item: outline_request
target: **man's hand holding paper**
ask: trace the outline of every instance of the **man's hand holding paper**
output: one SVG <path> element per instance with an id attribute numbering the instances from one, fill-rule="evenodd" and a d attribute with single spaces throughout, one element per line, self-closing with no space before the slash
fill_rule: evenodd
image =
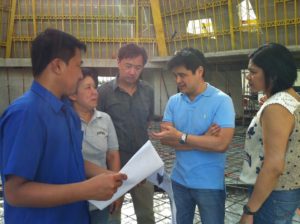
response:
<path id="1" fill-rule="evenodd" d="M 117 191 L 110 200 L 104 201 L 96 201 L 93 200 L 89 201 L 101 210 L 109 205 L 114 201 L 119 198 L 123 195 L 128 191 L 159 169 L 163 167 L 163 162 L 157 153 L 150 141 L 147 141 L 139 150 L 128 162 L 120 171 L 120 173 L 126 174 L 128 178 L 123 183 L 121 187 L 119 187 Z"/>

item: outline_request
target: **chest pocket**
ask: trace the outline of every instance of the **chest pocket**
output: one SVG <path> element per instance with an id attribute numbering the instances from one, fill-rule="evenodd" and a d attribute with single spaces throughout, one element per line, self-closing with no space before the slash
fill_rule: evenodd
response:
<path id="1" fill-rule="evenodd" d="M 209 126 L 210 126 L 212 122 L 211 117 L 204 113 L 189 109 L 190 110 L 185 110 L 180 112 L 174 113 L 174 117 L 173 122 L 175 123 L 175 127 L 179 130 L 185 132 L 189 134 L 201 135 L 206 132 Z"/>
<path id="2" fill-rule="evenodd" d="M 84 141 L 88 144 L 98 149 L 105 149 L 107 148 L 108 134 L 107 130 L 97 127 L 93 127 L 95 128 L 90 128 L 86 130 L 85 129 L 84 137 Z"/>

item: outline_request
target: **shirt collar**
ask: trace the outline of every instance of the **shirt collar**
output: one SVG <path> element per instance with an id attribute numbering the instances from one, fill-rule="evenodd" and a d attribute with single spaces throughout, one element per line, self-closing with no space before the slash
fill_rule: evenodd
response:
<path id="1" fill-rule="evenodd" d="M 103 117 L 102 112 L 95 109 L 94 108 L 94 113 L 92 119 L 92 120 L 98 118 L 102 118 Z"/>
<path id="2" fill-rule="evenodd" d="M 201 97 L 202 96 L 208 97 L 212 95 L 214 91 L 214 87 L 212 86 L 208 83 L 206 83 L 207 85 L 206 89 L 204 90 L 205 91 L 196 96 L 194 101 Z M 181 96 L 188 98 L 188 96 L 186 94 L 182 93 L 181 92 Z"/>
<path id="3" fill-rule="evenodd" d="M 119 76 L 118 74 L 115 79 L 112 81 L 112 87 L 114 92 L 117 88 L 119 88 L 118 85 L 117 80 Z M 143 86 L 143 82 L 139 79 L 137 82 L 137 89 L 138 89 Z"/>
<path id="4" fill-rule="evenodd" d="M 114 80 L 113 78 L 112 85 L 114 92 L 118 87 L 117 81 L 118 75 Z"/>
<path id="5" fill-rule="evenodd" d="M 99 111 L 96 109 L 94 109 L 94 111 L 93 115 L 91 119 L 88 123 L 90 123 L 97 119 L 101 119 L 103 116 L 103 112 Z M 81 118 L 80 116 L 80 120 L 85 123 L 87 123 Z"/>
<path id="6" fill-rule="evenodd" d="M 208 97 L 212 95 L 214 91 L 213 92 L 213 87 L 208 83 L 206 81 L 207 87 L 204 92 L 203 92 L 199 95 L 202 95 Z"/>
<path id="7" fill-rule="evenodd" d="M 50 105 L 55 112 L 59 112 L 62 108 L 64 106 L 64 102 L 56 97 L 56 96 L 39 83 L 38 82 L 34 80 L 31 87 L 31 91 L 32 91 L 38 95 L 45 101 Z"/>

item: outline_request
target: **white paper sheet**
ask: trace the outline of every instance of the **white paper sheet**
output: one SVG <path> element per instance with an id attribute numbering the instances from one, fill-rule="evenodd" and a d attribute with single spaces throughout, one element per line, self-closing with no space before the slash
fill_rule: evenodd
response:
<path id="1" fill-rule="evenodd" d="M 123 182 L 123 184 L 117 191 L 110 200 L 104 201 L 100 201 L 90 200 L 89 202 L 96 206 L 98 208 L 102 210 L 127 192 L 143 180 L 145 179 L 156 171 L 163 167 L 164 163 L 163 162 L 157 153 L 151 142 L 148 140 L 137 152 L 125 165 L 120 171 L 120 173 L 124 173 L 128 175 L 128 179 Z"/>

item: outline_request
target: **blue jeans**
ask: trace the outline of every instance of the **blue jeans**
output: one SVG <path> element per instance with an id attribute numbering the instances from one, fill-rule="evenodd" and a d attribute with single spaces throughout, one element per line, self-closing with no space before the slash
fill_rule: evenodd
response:
<path id="1" fill-rule="evenodd" d="M 109 214 L 109 210 L 110 206 L 107 207 L 102 210 L 98 210 L 98 209 L 90 211 L 89 214 L 90 212 L 90 223 L 93 224 L 107 224 L 108 222 Z"/>
<path id="2" fill-rule="evenodd" d="M 254 223 L 257 224 L 263 223 L 266 224 L 292 224 L 292 219 L 294 215 L 296 210 L 300 205 L 300 189 L 295 190 L 279 191 L 273 191 L 258 211 L 254 216 Z M 250 193 L 252 193 L 253 188 L 250 188 Z"/>
<path id="3" fill-rule="evenodd" d="M 177 224 L 192 224 L 194 217 L 196 204 L 197 205 L 200 213 L 201 221 L 204 224 L 224 224 L 225 208 L 225 203 L 226 195 L 225 190 L 203 189 L 196 189 L 188 188 L 182 185 L 172 181 L 172 185 L 176 207 L 176 218 Z"/>

